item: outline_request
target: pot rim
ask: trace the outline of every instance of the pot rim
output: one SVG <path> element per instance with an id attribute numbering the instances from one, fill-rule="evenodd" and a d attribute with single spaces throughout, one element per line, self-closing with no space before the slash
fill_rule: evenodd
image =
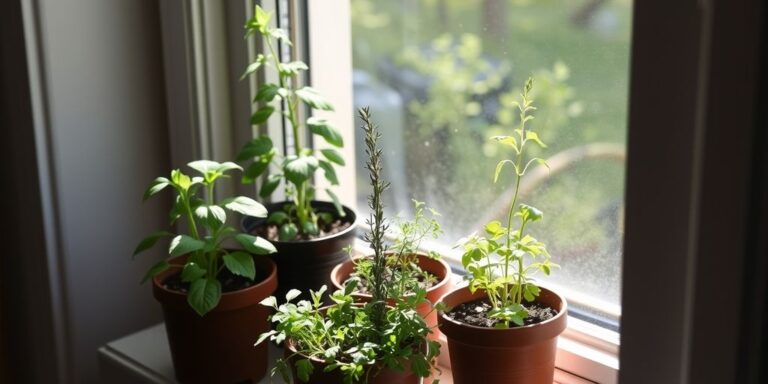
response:
<path id="1" fill-rule="evenodd" d="M 264 265 L 268 266 L 268 274 L 256 283 L 246 288 L 228 292 L 222 292 L 220 300 L 217 306 L 213 308 L 210 312 L 233 309 L 240 306 L 227 305 L 225 302 L 236 296 L 246 295 L 258 290 L 266 290 L 270 292 L 267 296 L 273 293 L 277 287 L 277 268 L 275 264 L 268 256 L 252 254 L 255 262 L 260 262 Z M 166 288 L 161 282 L 180 269 L 173 267 L 152 277 L 153 289 L 156 298 L 164 304 L 171 304 L 175 302 L 183 301 L 184 305 L 188 307 L 187 298 L 189 293 L 184 293 Z M 182 255 L 169 259 L 169 261 L 184 259 L 189 255 Z M 166 296 L 168 302 L 160 300 L 159 296 Z"/>
<path id="2" fill-rule="evenodd" d="M 321 242 L 344 236 L 351 232 L 355 231 L 357 227 L 357 213 L 351 208 L 343 204 L 342 203 L 342 208 L 348 215 L 351 214 L 352 221 L 350 222 L 350 226 L 343 230 L 334 234 L 318 238 L 306 240 L 283 241 L 277 240 L 269 242 L 275 244 L 295 244 L 300 243 L 304 244 Z M 256 220 L 266 220 L 266 218 L 257 218 L 248 216 L 244 216 L 241 220 L 241 228 L 243 228 L 245 232 L 249 233 L 254 229 Z M 285 200 L 281 201 L 264 204 L 270 213 L 272 212 L 269 208 L 273 206 L 288 204 L 293 204 L 292 201 Z M 312 205 L 318 203 L 322 205 L 327 205 L 334 206 L 332 202 L 317 200 L 311 200 Z"/>
<path id="3" fill-rule="evenodd" d="M 439 259 L 432 258 L 422 251 L 418 251 L 411 253 L 416 255 L 420 258 L 424 258 L 440 263 L 445 270 L 445 275 L 438 283 L 427 289 L 427 292 L 435 291 L 449 284 L 452 276 L 452 272 L 450 266 L 444 261 L 442 257 Z M 346 264 L 360 259 L 372 257 L 372 255 L 358 255 L 336 265 L 331 272 L 331 280 L 336 289 L 343 289 L 341 282 L 337 280 L 338 271 Z M 353 292 L 353 296 L 366 297 L 372 297 L 372 295 L 365 293 L 361 293 L 357 292 Z M 390 254 L 395 252 L 388 251 L 384 254 Z M 412 293 L 405 297 L 413 295 Z"/>
<path id="4" fill-rule="evenodd" d="M 538 287 L 543 291 L 549 292 L 561 301 L 561 308 L 555 316 L 550 319 L 537 323 L 533 324 L 508 328 L 494 328 L 482 327 L 464 323 L 448 317 L 445 315 L 445 311 L 439 309 L 438 316 L 442 321 L 449 322 L 456 326 L 472 329 L 473 331 L 494 333 L 521 333 L 536 327 L 548 326 L 552 324 L 563 320 L 562 318 L 567 316 L 567 303 L 564 297 L 552 290 L 542 287 Z M 468 286 L 461 286 L 445 294 L 438 300 L 438 304 L 444 303 L 445 298 L 461 290 L 468 290 Z M 481 299 L 488 296 L 484 292 L 481 296 L 475 299 Z M 467 303 L 465 301 L 459 304 Z"/>

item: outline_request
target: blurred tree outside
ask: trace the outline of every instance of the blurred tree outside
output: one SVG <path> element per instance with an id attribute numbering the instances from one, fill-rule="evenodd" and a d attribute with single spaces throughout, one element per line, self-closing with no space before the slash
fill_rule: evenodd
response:
<path id="1" fill-rule="evenodd" d="M 406 119 L 401 147 L 388 149 L 406 158 L 407 194 L 396 199 L 414 198 L 426 201 L 444 214 L 444 242 L 452 242 L 476 230 L 472 226 L 489 213 L 493 201 L 511 185 L 509 176 L 493 184 L 493 165 L 503 156 L 501 147 L 487 140 L 494 135 L 509 134 L 517 122 L 511 103 L 519 98 L 518 89 L 527 76 L 534 76 L 535 119 L 532 124 L 548 147 L 536 155 L 548 158 L 566 150 L 594 143 L 625 144 L 631 2 L 627 0 L 396 0 L 392 1 L 352 0 L 353 61 L 356 71 L 363 71 L 400 94 Z M 563 266 L 551 279 L 617 304 L 620 294 L 621 251 L 624 168 L 620 162 L 587 159 L 533 187 L 525 201 L 545 211 L 545 219 L 535 236 L 547 240 L 554 259 Z M 383 135 L 387 135 L 386 117 L 381 120 Z M 601 279 L 584 279 L 588 275 L 599 275 Z"/>

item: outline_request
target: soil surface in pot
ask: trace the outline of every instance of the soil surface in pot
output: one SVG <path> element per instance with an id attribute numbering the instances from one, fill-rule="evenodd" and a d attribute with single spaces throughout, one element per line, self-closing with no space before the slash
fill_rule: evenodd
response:
<path id="1" fill-rule="evenodd" d="M 431 273 L 426 271 L 422 271 L 422 273 L 432 277 L 430 278 L 426 278 L 420 274 L 417 278 L 419 287 L 420 287 L 426 290 L 431 288 L 441 282 L 440 281 L 437 276 Z M 371 287 L 368 280 L 360 276 L 356 277 L 351 277 L 343 282 L 342 286 L 351 279 L 357 279 L 359 282 L 355 292 L 365 294 L 371 294 Z M 390 279 L 392 275 L 389 270 L 385 270 L 385 279 Z"/>
<path id="2" fill-rule="evenodd" d="M 236 291 L 244 289 L 259 283 L 267 277 L 263 272 L 257 269 L 255 279 L 251 280 L 246 277 L 232 274 L 226 267 L 217 277 L 222 286 L 222 291 L 223 293 Z M 185 294 L 189 292 L 190 284 L 181 280 L 181 271 L 180 271 L 170 276 L 163 281 L 164 288 L 174 291 L 180 292 Z"/>
<path id="3" fill-rule="evenodd" d="M 450 312 L 446 312 L 446 316 L 454 320 L 470 325 L 490 328 L 494 328 L 498 320 L 492 319 L 488 317 L 488 313 L 492 308 L 490 302 L 486 298 L 461 304 L 455 307 Z M 530 325 L 542 322 L 551 319 L 557 315 L 557 311 L 547 306 L 536 303 L 528 303 L 523 305 L 528 312 L 528 316 L 524 320 L 524 325 Z M 510 328 L 518 327 L 515 323 L 510 323 Z"/>
<path id="4" fill-rule="evenodd" d="M 335 219 L 333 222 L 320 225 L 319 232 L 317 235 L 308 235 L 301 233 L 292 241 L 304 241 L 317 239 L 333 235 L 341 232 L 350 227 L 353 224 L 343 219 Z M 253 233 L 270 241 L 279 241 L 279 226 L 272 224 L 268 224 L 264 225 L 258 226 L 253 230 Z"/>

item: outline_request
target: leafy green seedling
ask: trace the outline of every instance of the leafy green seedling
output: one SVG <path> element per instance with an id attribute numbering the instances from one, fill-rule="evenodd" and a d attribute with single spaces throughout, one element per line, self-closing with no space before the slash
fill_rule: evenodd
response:
<path id="1" fill-rule="evenodd" d="M 170 178 L 158 177 L 150 185 L 144 195 L 144 201 L 170 186 L 175 192 L 175 200 L 169 216 L 171 225 L 181 218 L 186 221 L 187 233 L 173 233 L 169 231 L 160 231 L 152 234 L 141 241 L 134 251 L 134 256 L 153 247 L 161 238 L 171 238 L 167 257 L 150 268 L 142 280 L 143 283 L 158 274 L 172 268 L 180 270 L 182 282 L 189 284 L 188 303 L 201 317 L 218 305 L 222 290 L 221 282 L 217 278 L 225 268 L 235 275 L 242 276 L 251 280 L 255 279 L 256 271 L 252 254 L 262 255 L 276 252 L 275 247 L 265 239 L 245 233 L 239 233 L 234 227 L 227 225 L 227 211 L 255 217 L 267 217 L 267 211 L 264 206 L 247 197 L 240 196 L 214 201 L 215 185 L 218 180 L 228 177 L 228 172 L 242 169 L 239 165 L 229 162 L 222 163 L 206 160 L 200 160 L 187 164 L 200 175 L 191 177 L 177 169 L 171 172 Z M 233 250 L 223 247 L 222 242 L 232 238 L 242 246 L 245 250 Z M 174 257 L 188 256 L 183 262 Z"/>
<path id="2" fill-rule="evenodd" d="M 528 313 L 524 306 L 524 300 L 530 302 L 538 296 L 540 289 L 535 283 L 533 276 L 536 272 L 540 271 L 547 275 L 558 265 L 551 262 L 549 254 L 544 244 L 525 232 L 527 225 L 543 219 L 543 213 L 536 208 L 525 204 L 518 204 L 518 197 L 521 180 L 531 165 L 538 163 L 546 166 L 546 162 L 540 158 L 525 159 L 526 144 L 533 143 L 543 148 L 547 147 L 527 124 L 534 118 L 530 113 L 535 110 L 530 95 L 533 85 L 533 79 L 529 78 L 524 86 L 520 102 L 513 103 L 519 110 L 519 125 L 511 136 L 496 136 L 492 139 L 514 151 L 514 158 L 500 161 L 495 168 L 494 182 L 498 181 L 499 177 L 505 166 L 510 165 L 514 171 L 515 179 L 514 192 L 507 216 L 507 224 L 506 228 L 500 221 L 493 221 L 484 226 L 487 237 L 473 235 L 462 242 L 463 248 L 462 264 L 469 273 L 469 289 L 474 292 L 480 289 L 486 292 L 492 308 L 488 317 L 498 320 L 497 327 L 509 327 L 511 323 L 523 325 Z"/>

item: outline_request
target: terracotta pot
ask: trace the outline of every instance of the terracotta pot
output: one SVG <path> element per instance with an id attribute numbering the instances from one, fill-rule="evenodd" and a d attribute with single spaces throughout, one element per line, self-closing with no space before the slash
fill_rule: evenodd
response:
<path id="1" fill-rule="evenodd" d="M 302 294 L 299 299 L 309 299 L 308 289 L 316 290 L 325 285 L 331 288 L 330 272 L 334 266 L 348 258 L 348 254 L 342 249 L 354 243 L 356 236 L 356 214 L 349 208 L 344 206 L 345 218 L 352 222 L 351 226 L 336 234 L 322 238 L 304 241 L 272 241 L 278 252 L 270 256 L 277 265 L 279 285 L 276 296 L 282 299 L 289 290 L 294 288 L 300 290 Z M 262 218 L 245 217 L 242 223 L 243 230 L 248 233 L 253 232 L 256 227 L 266 223 L 266 219 Z M 311 205 L 321 212 L 328 212 L 335 215 L 336 209 L 332 203 L 327 202 L 313 201 Z M 279 210 L 290 202 L 280 202 L 265 205 L 270 213 Z"/>
<path id="2" fill-rule="evenodd" d="M 400 371 L 382 366 L 375 366 L 371 368 L 368 384 L 392 384 L 396 383 L 409 384 L 416 384 L 420 383 L 420 377 L 410 371 L 409 364 L 404 361 L 405 371 Z M 327 364 L 322 360 L 314 358 L 309 358 L 314 368 L 308 382 L 314 384 L 337 384 L 343 382 L 343 375 L 340 369 L 336 369 L 330 372 L 323 372 Z M 294 357 L 288 361 L 295 382 L 300 384 L 295 368 L 294 360 L 299 356 L 307 358 L 304 354 L 294 355 L 297 352 L 291 339 L 286 341 L 285 358 Z"/>
<path id="3" fill-rule="evenodd" d="M 440 328 L 447 338 L 454 384 L 471 383 L 506 383 L 549 384 L 553 382 L 555 356 L 557 347 L 557 337 L 566 328 L 567 318 L 567 305 L 564 299 L 552 291 L 542 288 L 536 302 L 551 307 L 559 312 L 554 318 L 537 324 L 506 329 L 488 328 L 468 325 L 446 317 L 444 313 L 439 313 L 438 319 Z M 440 300 L 450 308 L 486 297 L 484 292 L 478 291 L 473 294 L 465 286 L 447 294 Z"/>
<path id="4" fill-rule="evenodd" d="M 451 271 L 449 266 L 444 261 L 431 258 L 422 252 L 417 252 L 417 263 L 419 267 L 437 277 L 438 283 L 427 290 L 426 298 L 430 303 L 426 303 L 419 305 L 416 309 L 419 314 L 424 318 L 427 325 L 433 328 L 437 326 L 437 311 L 432 311 L 432 304 L 436 303 L 439 299 L 451 289 Z M 346 261 L 337 265 L 331 273 L 331 279 L 336 289 L 342 289 L 344 283 L 354 271 L 354 265 L 353 260 L 347 259 Z M 353 293 L 353 296 L 359 297 L 364 301 L 370 300 L 371 294 Z"/>
<path id="5" fill-rule="evenodd" d="M 238 383 L 257 383 L 264 375 L 267 369 L 268 347 L 266 343 L 253 347 L 258 335 L 269 330 L 268 318 L 270 309 L 258 303 L 273 293 L 277 286 L 277 273 L 275 264 L 268 258 L 263 256 L 253 256 L 258 276 L 265 276 L 260 282 L 248 288 L 232 292 L 223 293 L 218 306 L 201 318 L 188 304 L 186 294 L 166 289 L 161 283 L 179 270 L 170 270 L 153 277 L 153 295 L 162 305 L 167 333 L 176 377 L 180 383 L 231 384 Z M 175 260 L 183 262 L 185 257 L 180 257 Z"/>

